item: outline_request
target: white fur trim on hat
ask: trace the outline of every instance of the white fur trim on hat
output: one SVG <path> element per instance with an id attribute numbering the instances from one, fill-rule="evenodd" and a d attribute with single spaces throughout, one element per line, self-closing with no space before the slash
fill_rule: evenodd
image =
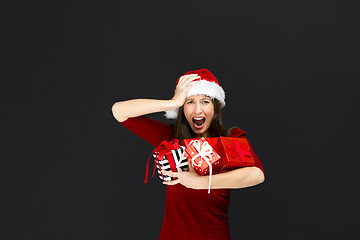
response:
<path id="1" fill-rule="evenodd" d="M 189 97 L 193 95 L 199 95 L 197 94 L 209 96 L 210 98 L 214 98 L 218 100 L 222 109 L 225 105 L 225 93 L 221 86 L 220 86 L 214 82 L 210 82 L 206 80 L 200 80 L 200 84 L 197 85 L 189 89 L 188 94 L 187 92 L 187 97 Z M 165 111 L 165 117 L 168 119 L 176 119 L 178 114 L 178 109 L 175 109 L 171 110 Z"/>
<path id="2" fill-rule="evenodd" d="M 174 110 L 169 110 L 165 111 L 165 117 L 168 119 L 176 119 L 178 114 L 178 109 L 172 109 Z"/>

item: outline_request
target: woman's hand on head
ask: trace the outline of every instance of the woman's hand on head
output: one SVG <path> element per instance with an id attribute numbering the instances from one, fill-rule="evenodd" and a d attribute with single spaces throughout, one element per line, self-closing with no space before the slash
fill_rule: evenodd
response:
<path id="1" fill-rule="evenodd" d="M 196 171 L 190 163 L 189 166 L 189 171 L 187 172 L 173 172 L 162 170 L 162 173 L 171 177 L 176 177 L 177 179 L 176 180 L 168 181 L 164 181 L 163 183 L 167 185 L 174 185 L 179 183 L 183 185 L 188 188 L 197 189 L 204 189 L 208 188 L 208 180 L 207 176 L 202 176 L 198 173 Z"/>
<path id="2" fill-rule="evenodd" d="M 199 78 L 201 77 L 197 74 L 187 74 L 189 75 L 184 75 L 181 77 L 180 78 L 178 83 L 176 87 L 174 97 L 171 99 L 177 102 L 179 106 L 182 106 L 184 103 L 186 99 L 187 93 L 190 88 L 195 86 L 200 83 L 198 82 L 192 83 L 192 81 L 201 79 Z"/>

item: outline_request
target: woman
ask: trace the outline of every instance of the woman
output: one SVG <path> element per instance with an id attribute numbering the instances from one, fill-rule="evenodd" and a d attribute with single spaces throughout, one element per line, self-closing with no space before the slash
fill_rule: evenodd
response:
<path id="1" fill-rule="evenodd" d="M 188 72 L 177 80 L 174 96 L 169 100 L 137 99 L 114 103 L 112 109 L 114 117 L 124 126 L 156 147 L 164 140 L 170 141 L 175 138 L 181 140 L 187 138 L 214 137 L 224 136 L 235 137 L 246 136 L 246 133 L 238 128 L 231 128 L 228 132 L 223 128 L 220 108 L 225 107 L 225 94 L 214 75 L 205 69 Z M 230 239 L 228 216 L 228 210 L 230 194 L 230 189 L 243 188 L 259 184 L 264 181 L 264 174 L 262 165 L 249 144 L 256 165 L 252 167 L 245 167 L 213 175 L 210 195 L 207 190 L 209 181 L 208 176 L 201 176 L 190 166 L 189 172 L 170 172 L 162 171 L 167 175 L 178 178 L 169 182 L 164 182 L 167 186 L 167 190 L 164 219 L 160 235 L 160 239 L 168 240 L 173 239 L 219 239 L 223 240 Z M 176 123 L 168 125 L 151 119 L 144 115 L 162 111 L 166 111 L 165 117 L 172 119 L 176 118 Z"/>

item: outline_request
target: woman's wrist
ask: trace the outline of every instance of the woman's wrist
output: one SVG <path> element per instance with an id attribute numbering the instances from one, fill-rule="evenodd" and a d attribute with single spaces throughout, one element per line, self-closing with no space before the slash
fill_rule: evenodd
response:
<path id="1" fill-rule="evenodd" d="M 171 105 L 171 109 L 168 110 L 176 109 L 180 108 L 184 103 L 184 101 L 180 101 L 176 99 L 173 98 L 169 100 L 171 102 L 170 107 Z"/>
<path id="2" fill-rule="evenodd" d="M 209 187 L 209 179 L 209 175 L 203 175 L 205 176 L 201 176 L 200 179 L 200 189 L 208 189 Z M 210 186 L 211 189 L 213 187 L 211 186 Z"/>

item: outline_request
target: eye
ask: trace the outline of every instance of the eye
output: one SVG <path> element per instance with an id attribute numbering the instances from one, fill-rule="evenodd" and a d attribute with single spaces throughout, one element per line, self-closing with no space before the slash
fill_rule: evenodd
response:
<path id="1" fill-rule="evenodd" d="M 211 102 L 208 100 L 203 100 L 203 104 L 209 104 Z"/>
<path id="2" fill-rule="evenodd" d="M 193 100 L 189 100 L 188 99 L 187 104 L 193 104 L 195 102 Z"/>

